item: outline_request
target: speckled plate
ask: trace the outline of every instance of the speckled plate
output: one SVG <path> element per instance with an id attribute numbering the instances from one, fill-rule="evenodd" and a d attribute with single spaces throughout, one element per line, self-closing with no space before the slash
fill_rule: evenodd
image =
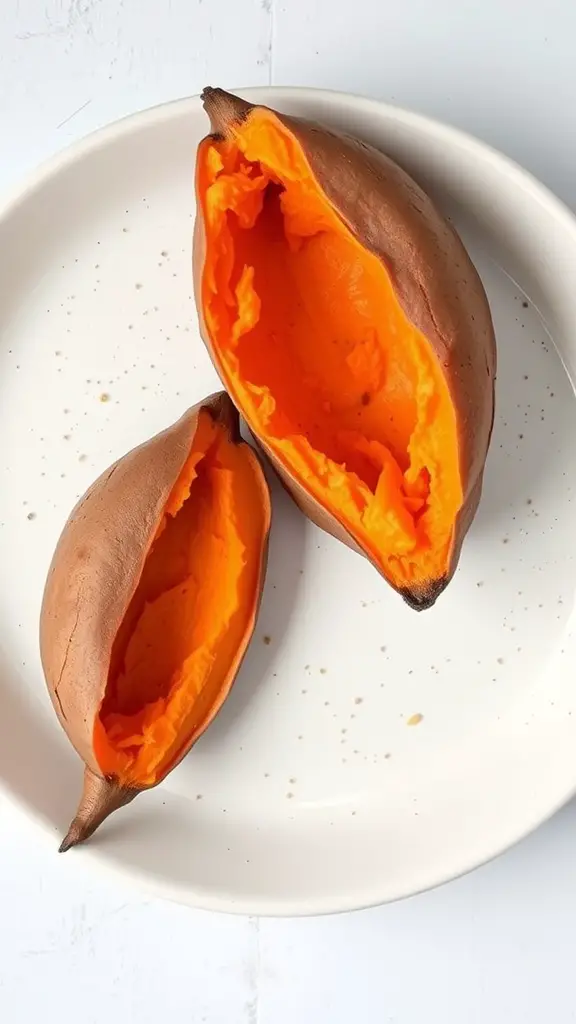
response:
<path id="1" fill-rule="evenodd" d="M 108 866 L 162 894 L 203 907 L 256 913 L 297 914 L 351 909 L 412 894 L 458 875 L 505 849 L 553 812 L 576 790 L 576 657 L 573 627 L 575 562 L 576 406 L 568 374 L 576 356 L 576 226 L 570 214 L 527 174 L 472 139 L 415 115 L 350 96 L 302 90 L 258 90 L 250 97 L 356 130 L 397 157 L 430 189 L 459 226 L 483 277 L 492 304 L 499 343 L 498 414 L 482 503 L 454 581 L 433 609 L 419 616 L 408 609 L 365 561 L 309 525 L 275 484 L 271 556 L 263 606 L 254 641 L 232 695 L 214 725 L 167 782 L 112 818 L 86 848 L 67 855 Z M 0 210 L 0 579 L 0 782 L 49 837 L 46 855 L 52 857 L 77 801 L 82 769 L 55 720 L 44 689 L 37 648 L 37 622 L 45 572 L 63 521 L 79 494 L 111 460 L 169 423 L 218 384 L 197 332 L 190 280 L 194 150 L 207 125 L 197 98 L 141 113 L 93 135 L 43 168 Z"/>

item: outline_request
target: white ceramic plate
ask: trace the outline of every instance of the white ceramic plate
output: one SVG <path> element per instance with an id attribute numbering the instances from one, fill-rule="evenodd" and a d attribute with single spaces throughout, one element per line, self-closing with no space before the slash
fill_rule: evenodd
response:
<path id="1" fill-rule="evenodd" d="M 502 157 L 469 138 L 418 116 L 348 95 L 280 89 L 251 91 L 250 98 L 354 130 L 398 158 L 435 196 L 462 231 L 490 294 L 499 344 L 498 413 L 483 499 L 454 581 L 432 610 L 416 615 L 388 588 L 368 563 L 306 523 L 277 485 L 268 580 L 256 636 L 232 695 L 211 729 L 166 783 L 111 818 L 87 847 L 67 855 L 105 864 L 172 898 L 209 908 L 257 913 L 311 913 L 355 908 L 412 894 L 458 875 L 508 847 L 561 805 L 576 789 L 576 653 L 573 626 L 576 543 L 574 524 L 576 406 L 568 374 L 576 356 L 576 226 L 569 213 L 537 183 Z M 0 697 L 0 778 L 3 786 L 48 832 L 53 853 L 78 799 L 82 769 L 48 706 L 37 653 L 37 622 L 45 572 L 63 521 L 79 494 L 117 456 L 166 425 L 218 384 L 197 332 L 190 280 L 194 150 L 208 128 L 198 98 L 144 112 L 93 135 L 40 170 L 0 212 Z"/>

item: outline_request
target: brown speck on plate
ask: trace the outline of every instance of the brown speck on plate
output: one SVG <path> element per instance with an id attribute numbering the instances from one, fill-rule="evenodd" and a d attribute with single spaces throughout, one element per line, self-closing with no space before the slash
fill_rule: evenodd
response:
<path id="1" fill-rule="evenodd" d="M 143 286 L 142 283 L 138 282 L 136 282 L 135 285 L 136 290 L 138 290 L 142 289 Z"/>
<path id="2" fill-rule="evenodd" d="M 363 698 L 361 697 L 357 697 L 354 699 L 354 703 L 357 705 L 363 703 Z"/>
<path id="3" fill-rule="evenodd" d="M 30 521 L 36 519 L 36 513 L 34 512 L 29 512 L 27 515 L 27 519 Z"/>
<path id="4" fill-rule="evenodd" d="M 263 639 L 263 643 L 266 645 L 270 645 L 271 641 L 271 636 L 269 635 L 264 635 L 262 639 Z"/>
<path id="5" fill-rule="evenodd" d="M 110 401 L 110 396 L 108 393 L 104 392 L 100 394 L 99 399 L 101 403 L 106 403 Z"/>
<path id="6" fill-rule="evenodd" d="M 327 673 L 327 669 L 325 667 L 321 667 L 320 670 L 320 674 L 325 674 Z"/>

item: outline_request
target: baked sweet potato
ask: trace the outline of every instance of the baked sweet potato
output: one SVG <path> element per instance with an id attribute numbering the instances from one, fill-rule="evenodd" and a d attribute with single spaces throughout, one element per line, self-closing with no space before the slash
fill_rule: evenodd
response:
<path id="1" fill-rule="evenodd" d="M 71 514 L 57 546 L 46 583 L 40 623 L 41 658 L 50 695 L 63 728 L 86 766 L 84 790 L 77 814 L 60 849 L 64 850 L 89 837 L 111 812 L 164 779 L 210 724 L 229 692 L 253 631 L 263 583 L 270 518 L 269 492 L 256 452 L 240 438 L 238 414 L 226 394 L 217 394 L 196 406 L 173 426 L 123 457 L 96 481 Z"/>
<path id="2" fill-rule="evenodd" d="M 482 283 L 459 237 L 419 186 L 392 160 L 361 141 L 210 88 L 202 94 L 212 130 L 199 146 L 196 173 L 195 288 L 202 333 L 225 387 L 300 507 L 314 522 L 366 556 L 412 607 L 430 607 L 455 572 L 461 546 L 478 504 L 494 415 L 495 340 L 489 307 Z"/>

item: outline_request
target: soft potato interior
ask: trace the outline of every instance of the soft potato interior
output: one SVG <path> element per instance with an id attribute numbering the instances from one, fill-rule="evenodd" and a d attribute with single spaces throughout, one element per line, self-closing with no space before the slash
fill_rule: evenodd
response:
<path id="1" fill-rule="evenodd" d="M 444 376 L 429 342 L 406 318 L 383 263 L 364 247 L 328 200 L 313 175 L 301 146 L 274 114 L 258 107 L 236 128 L 233 139 L 208 138 L 200 146 L 196 185 L 205 223 L 206 253 L 201 286 L 202 313 L 219 368 L 227 387 L 249 423 L 299 483 L 339 520 L 398 589 L 425 587 L 428 582 L 442 580 L 449 562 L 456 516 L 462 504 L 456 415 Z"/>
<path id="2" fill-rule="evenodd" d="M 184 748 L 207 726 L 228 693 L 246 637 L 250 634 L 257 608 L 262 548 L 267 526 L 260 471 L 248 446 L 233 444 L 224 427 L 201 410 L 192 449 L 171 494 L 131 602 L 114 643 L 105 696 L 95 725 L 94 748 L 101 771 L 129 785 L 152 785 L 166 774 Z"/>

